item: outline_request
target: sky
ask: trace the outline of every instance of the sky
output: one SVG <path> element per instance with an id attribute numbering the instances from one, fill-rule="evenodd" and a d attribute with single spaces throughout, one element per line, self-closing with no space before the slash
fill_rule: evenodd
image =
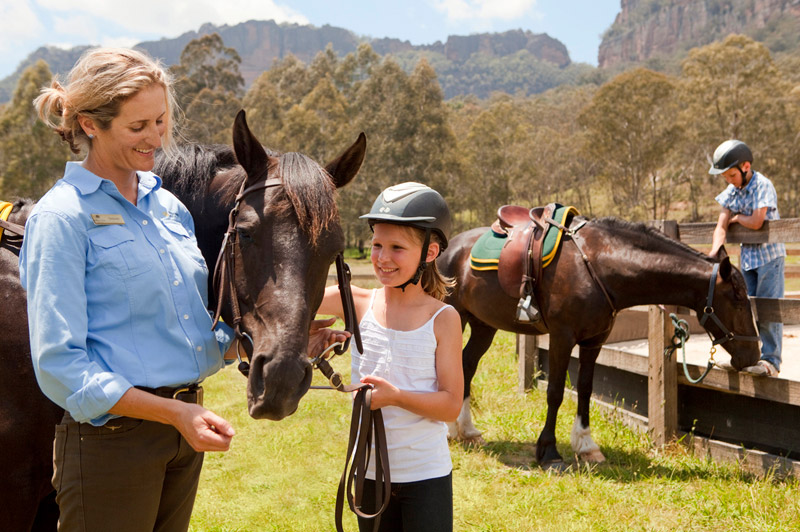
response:
<path id="1" fill-rule="evenodd" d="M 597 52 L 602 33 L 612 24 L 620 8 L 620 0 L 141 0 L 130 2 L 111 0 L 0 0 L 0 80 L 13 73 L 21 61 L 40 46 L 51 45 L 67 48 L 80 45 L 131 46 L 142 41 L 176 37 L 188 31 L 197 30 L 205 23 L 234 25 L 248 20 L 265 20 L 322 26 L 326 24 L 347 29 L 361 36 L 398 38 L 416 45 L 447 41 L 447 36 L 521 29 L 550 35 L 566 45 L 572 61 L 597 65 Z"/>

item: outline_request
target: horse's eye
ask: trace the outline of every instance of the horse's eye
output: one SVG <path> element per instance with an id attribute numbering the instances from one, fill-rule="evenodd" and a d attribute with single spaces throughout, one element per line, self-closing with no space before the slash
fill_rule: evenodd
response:
<path id="1" fill-rule="evenodd" d="M 253 237 L 248 231 L 241 228 L 237 228 L 237 234 L 240 244 L 251 244 L 253 241 Z"/>

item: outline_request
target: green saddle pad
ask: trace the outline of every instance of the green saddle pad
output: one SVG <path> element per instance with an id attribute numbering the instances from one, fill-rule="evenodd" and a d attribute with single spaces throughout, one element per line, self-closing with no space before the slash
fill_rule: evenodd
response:
<path id="1" fill-rule="evenodd" d="M 479 271 L 497 270 L 501 251 L 507 240 L 507 235 L 499 235 L 490 229 L 479 238 L 472 247 L 470 254 L 470 265 L 471 269 Z M 548 227 L 542 249 L 542 268 L 548 266 L 554 257 L 560 244 L 563 232 L 560 228 L 552 225 Z M 556 221 L 564 226 L 569 216 L 580 214 L 576 207 L 558 205 L 552 217 Z"/>
<path id="2" fill-rule="evenodd" d="M 470 267 L 475 270 L 482 271 L 493 270 L 497 270 L 501 251 L 507 240 L 507 235 L 499 235 L 490 229 L 479 238 L 472 247 L 470 254 Z"/>

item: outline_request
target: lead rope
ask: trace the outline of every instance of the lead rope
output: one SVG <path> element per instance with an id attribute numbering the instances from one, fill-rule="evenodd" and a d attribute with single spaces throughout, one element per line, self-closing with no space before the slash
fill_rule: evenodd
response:
<path id="1" fill-rule="evenodd" d="M 715 365 L 714 355 L 716 350 L 715 345 L 711 345 L 710 356 L 706 369 L 697 379 L 693 379 L 689 374 L 686 360 L 685 345 L 690 336 L 689 327 L 687 320 L 679 319 L 675 313 L 669 313 L 674 327 L 674 334 L 671 340 L 671 344 L 665 348 L 664 354 L 665 358 L 670 359 L 675 350 L 680 347 L 682 352 L 682 363 L 684 374 L 688 381 L 693 384 L 701 383 Z"/>
<path id="2" fill-rule="evenodd" d="M 311 361 L 313 367 L 320 370 L 329 381 L 331 387 L 312 386 L 311 389 L 332 389 L 342 392 L 355 392 L 345 465 L 338 485 L 335 512 L 336 532 L 343 532 L 342 520 L 345 497 L 352 512 L 363 518 L 374 519 L 374 531 L 378 528 L 381 515 L 388 506 L 391 493 L 391 484 L 387 442 L 381 409 L 371 410 L 372 387 L 368 384 L 348 385 L 343 384 L 342 376 L 332 368 L 326 357 L 327 353 L 341 354 L 345 346 L 343 342 L 335 342 Z M 373 514 L 367 514 L 361 510 L 366 472 L 370 459 L 373 440 L 376 448 L 375 463 L 375 504 L 380 508 Z"/>

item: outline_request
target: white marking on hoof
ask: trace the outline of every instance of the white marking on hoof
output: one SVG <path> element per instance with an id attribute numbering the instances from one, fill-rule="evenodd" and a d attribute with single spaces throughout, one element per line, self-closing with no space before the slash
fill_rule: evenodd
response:
<path id="1" fill-rule="evenodd" d="M 581 416 L 577 415 L 571 432 L 571 445 L 574 453 L 583 461 L 598 463 L 605 461 L 605 458 L 599 447 L 593 440 L 591 436 L 591 431 L 590 427 L 583 427 Z"/>
<path id="2" fill-rule="evenodd" d="M 482 433 L 473 425 L 470 404 L 470 397 L 468 397 L 463 400 L 461 411 L 456 421 L 457 429 L 457 438 L 465 442 L 483 444 Z"/>

